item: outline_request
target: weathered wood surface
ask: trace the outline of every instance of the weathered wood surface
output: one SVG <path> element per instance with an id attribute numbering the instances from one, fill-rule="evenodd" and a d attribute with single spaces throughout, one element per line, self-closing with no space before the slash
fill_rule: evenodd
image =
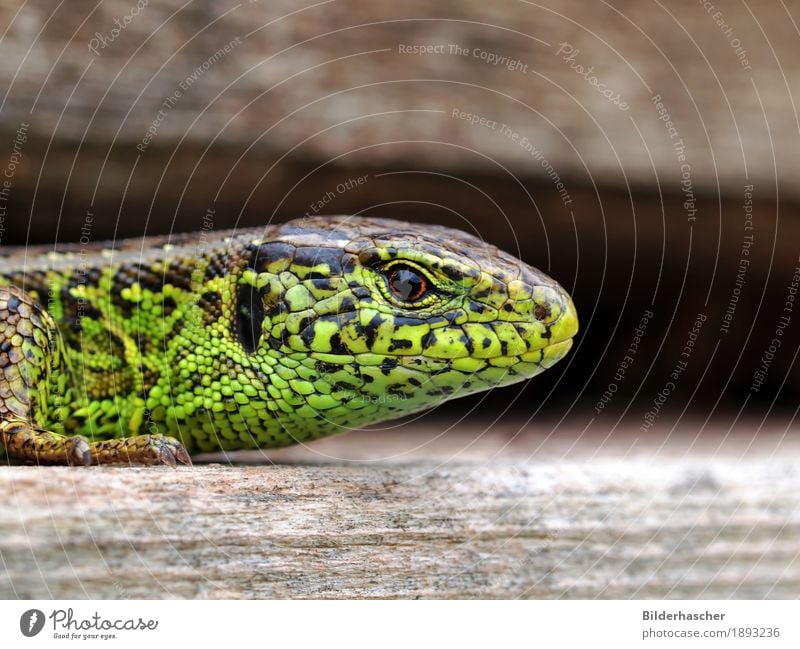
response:
<path id="1" fill-rule="evenodd" d="M 412 453 L 408 462 L 318 461 L 310 451 L 293 450 L 288 453 L 306 462 L 242 466 L 200 465 L 190 469 L 107 468 L 86 470 L 63 468 L 11 467 L 0 468 L 0 487 L 6 496 L 0 504 L 0 596 L 28 598 L 295 597 L 603 598 L 652 597 L 691 598 L 796 598 L 800 592 L 800 473 L 797 444 L 740 445 L 734 453 L 719 452 L 730 443 L 696 445 L 686 438 L 646 454 L 621 451 L 598 441 L 570 445 L 570 440 L 548 443 L 538 458 L 495 440 L 481 440 L 458 461 L 452 447 Z M 328 443 L 325 451 L 346 449 L 345 438 Z M 357 446 L 366 438 L 355 433 L 349 441 Z"/>

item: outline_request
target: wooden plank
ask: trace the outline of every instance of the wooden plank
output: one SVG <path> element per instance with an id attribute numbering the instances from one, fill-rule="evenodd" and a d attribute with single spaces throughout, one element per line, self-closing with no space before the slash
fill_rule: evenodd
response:
<path id="1" fill-rule="evenodd" d="M 0 487 L 7 496 L 0 505 L 0 596 L 29 598 L 294 597 L 333 598 L 348 597 L 547 598 L 551 597 L 794 598 L 800 593 L 800 474 L 795 447 L 791 452 L 739 455 L 695 450 L 691 455 L 659 452 L 639 456 L 542 453 L 542 457 L 442 462 L 435 452 L 428 460 L 365 462 L 336 461 L 293 463 L 247 466 L 199 465 L 192 469 L 4 467 L 0 472 Z M 332 448 L 346 447 L 345 438 L 330 442 Z"/>

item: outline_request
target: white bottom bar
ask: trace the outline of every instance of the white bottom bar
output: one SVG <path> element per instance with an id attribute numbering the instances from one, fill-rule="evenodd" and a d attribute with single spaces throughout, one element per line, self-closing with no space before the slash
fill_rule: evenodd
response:
<path id="1" fill-rule="evenodd" d="M 86 646 L 147 647 L 265 646 L 269 647 L 406 649 L 410 646 L 468 648 L 565 646 L 600 647 L 689 646 L 800 647 L 800 603 L 791 601 L 406 601 L 133 601 L 6 601 L 0 602 L 0 647 Z"/>

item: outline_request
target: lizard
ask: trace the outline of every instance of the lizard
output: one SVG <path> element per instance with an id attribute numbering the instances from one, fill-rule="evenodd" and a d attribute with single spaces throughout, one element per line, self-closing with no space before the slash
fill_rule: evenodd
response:
<path id="1" fill-rule="evenodd" d="M 567 355 L 579 327 L 573 299 L 557 282 L 539 270 L 462 230 L 378 218 L 314 215 L 263 227 L 52 246 L 0 248 L 0 444 L 11 458 L 38 464 L 94 465 L 120 463 L 191 465 L 191 454 L 206 451 L 282 447 L 428 409 L 445 400 L 526 380 L 550 367 Z"/>

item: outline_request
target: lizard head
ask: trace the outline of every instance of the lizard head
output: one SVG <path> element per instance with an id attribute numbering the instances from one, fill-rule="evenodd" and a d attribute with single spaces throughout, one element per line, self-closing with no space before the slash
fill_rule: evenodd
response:
<path id="1" fill-rule="evenodd" d="M 576 310 L 568 293 L 547 275 L 471 235 L 448 228 L 361 217 L 311 217 L 290 222 L 274 229 L 266 241 L 256 245 L 240 281 L 239 336 L 249 354 L 274 378 L 272 396 L 289 399 L 291 407 L 284 409 L 302 438 L 318 436 L 426 409 L 446 399 L 523 381 L 549 368 L 567 354 L 578 329 Z"/>

